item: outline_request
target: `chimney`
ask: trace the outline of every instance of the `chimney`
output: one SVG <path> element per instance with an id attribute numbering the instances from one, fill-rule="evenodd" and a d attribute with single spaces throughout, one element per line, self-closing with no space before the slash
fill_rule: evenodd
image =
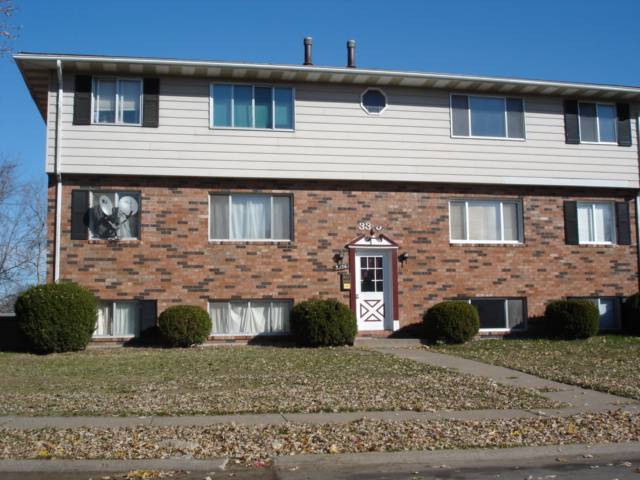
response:
<path id="1" fill-rule="evenodd" d="M 347 67 L 350 68 L 356 68 L 355 61 L 355 48 L 356 44 L 355 40 L 348 40 L 347 43 Z"/>
<path id="2" fill-rule="evenodd" d="M 304 40 L 304 64 L 302 65 L 313 65 L 312 60 L 312 37 L 305 37 Z"/>

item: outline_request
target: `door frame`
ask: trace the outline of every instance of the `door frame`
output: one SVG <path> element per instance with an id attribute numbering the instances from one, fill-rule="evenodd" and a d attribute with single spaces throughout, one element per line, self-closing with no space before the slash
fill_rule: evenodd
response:
<path id="1" fill-rule="evenodd" d="M 395 331 L 399 329 L 398 279 L 398 251 L 399 245 L 384 235 L 382 234 L 376 237 L 361 235 L 352 240 L 347 246 L 349 254 L 349 270 L 352 281 L 350 291 L 350 306 L 357 319 L 356 282 L 356 250 L 360 252 L 385 250 L 389 251 L 388 257 L 389 267 L 391 278 L 390 284 L 391 290 L 389 297 L 391 303 L 389 323 L 385 315 L 385 321 L 384 330 L 389 331 Z"/>

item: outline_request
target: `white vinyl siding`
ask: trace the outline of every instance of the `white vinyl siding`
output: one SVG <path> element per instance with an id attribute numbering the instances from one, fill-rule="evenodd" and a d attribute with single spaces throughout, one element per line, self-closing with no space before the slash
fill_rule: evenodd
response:
<path id="1" fill-rule="evenodd" d="M 579 243 L 584 244 L 612 244 L 616 242 L 616 225 L 614 209 L 614 204 L 610 202 L 578 202 L 577 206 L 578 228 Z"/>
<path id="2" fill-rule="evenodd" d="M 209 79 L 162 76 L 160 83 L 160 124 L 158 128 L 134 128 L 116 125 L 103 125 L 99 128 L 72 124 L 74 76 L 66 73 L 62 117 L 63 125 L 61 151 L 65 173 L 171 176 L 280 179 L 287 178 L 298 179 L 417 182 L 639 188 L 637 149 L 605 144 L 565 144 L 562 97 L 526 96 L 527 142 L 451 137 L 449 93 L 443 90 L 389 86 L 384 87 L 389 103 L 382 116 L 365 115 L 360 104 L 363 86 L 295 83 L 295 131 L 244 129 L 219 129 L 212 133 L 210 126 Z M 48 107 L 47 172 L 54 171 L 56 92 L 53 80 Z M 635 147 L 637 104 L 631 104 L 632 139 Z"/>
<path id="3" fill-rule="evenodd" d="M 212 321 L 212 335 L 255 335 L 284 334 L 289 332 L 290 326 L 289 322 L 292 302 L 288 300 L 244 300 L 223 301 L 212 301 L 209 305 L 209 311 Z"/>
<path id="4" fill-rule="evenodd" d="M 503 200 L 452 200 L 449 207 L 450 239 L 451 243 L 521 243 L 523 239 L 522 207 L 519 201 Z"/>
<path id="5" fill-rule="evenodd" d="M 100 302 L 98 306 L 97 313 L 96 328 L 93 335 L 95 337 L 132 337 L 137 336 L 140 332 L 141 307 L 138 301 L 118 301 L 116 302 Z"/>

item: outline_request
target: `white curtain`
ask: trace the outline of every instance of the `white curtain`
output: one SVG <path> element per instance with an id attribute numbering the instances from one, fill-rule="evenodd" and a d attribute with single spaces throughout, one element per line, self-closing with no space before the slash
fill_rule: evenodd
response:
<path id="1" fill-rule="evenodd" d="M 452 240 L 466 240 L 465 217 L 465 202 L 451 202 L 450 207 L 450 232 Z"/>
<path id="2" fill-rule="evenodd" d="M 592 213 L 592 206 L 589 204 L 579 204 L 577 209 L 578 217 L 578 224 L 579 242 L 585 242 L 594 241 L 593 237 L 591 233 L 591 226 L 593 222 Z"/>
<path id="3" fill-rule="evenodd" d="M 139 323 L 140 310 L 137 302 L 116 302 L 113 317 L 113 336 L 136 336 L 139 332 Z"/>
<path id="4" fill-rule="evenodd" d="M 469 240 L 500 240 L 499 223 L 499 218 L 500 212 L 499 207 L 499 203 L 477 202 L 469 202 L 468 206 L 469 228 Z"/>
<path id="5" fill-rule="evenodd" d="M 229 312 L 228 333 L 243 333 L 247 331 L 247 326 L 249 318 L 249 314 L 248 303 L 244 302 L 231 302 L 230 305 Z"/>
<path id="6" fill-rule="evenodd" d="M 229 195 L 211 195 L 211 215 L 210 226 L 211 230 L 210 235 L 212 239 L 229 239 Z"/>
<path id="7" fill-rule="evenodd" d="M 212 334 L 223 334 L 230 333 L 229 324 L 229 306 L 227 302 L 214 302 L 210 304 L 210 313 L 212 321 Z"/>
<path id="8" fill-rule="evenodd" d="M 289 332 L 289 324 L 290 306 L 289 302 L 276 302 L 271 303 L 271 332 Z"/>
<path id="9" fill-rule="evenodd" d="M 111 314 L 111 303 L 102 303 L 98 305 L 97 311 L 96 328 L 94 332 L 94 336 L 108 336 L 112 335 Z"/>
<path id="10" fill-rule="evenodd" d="M 97 116 L 96 120 L 99 122 L 109 122 L 111 123 L 115 121 L 116 89 L 116 83 L 112 80 L 99 80 L 96 82 L 97 86 Z"/>
<path id="11" fill-rule="evenodd" d="M 264 333 L 269 331 L 269 309 L 270 305 L 269 302 L 251 302 L 250 307 L 250 322 L 248 322 L 248 328 L 247 333 L 256 334 Z"/>
<path id="12" fill-rule="evenodd" d="M 595 241 L 600 242 L 613 242 L 613 210 L 611 204 L 594 204 L 594 221 Z"/>
<path id="13" fill-rule="evenodd" d="M 270 207 L 271 199 L 269 196 L 237 195 L 232 197 L 232 239 L 264 239 L 271 238 L 270 232 L 271 216 Z"/>
<path id="14" fill-rule="evenodd" d="M 290 197 L 286 196 L 273 196 L 273 226 L 272 239 L 290 239 L 291 235 L 290 228 Z"/>
<path id="15" fill-rule="evenodd" d="M 516 241 L 519 239 L 518 230 L 518 208 L 516 203 L 503 203 L 503 219 L 504 225 L 503 229 L 504 233 L 504 241 Z"/>

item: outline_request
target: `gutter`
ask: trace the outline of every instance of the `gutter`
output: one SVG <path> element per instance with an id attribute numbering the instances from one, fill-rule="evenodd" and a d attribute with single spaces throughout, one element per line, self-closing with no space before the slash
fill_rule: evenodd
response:
<path id="1" fill-rule="evenodd" d="M 61 163 L 61 128 L 63 97 L 63 86 L 62 63 L 59 58 L 56 62 L 58 89 L 56 103 L 56 134 L 55 161 L 54 174 L 56 177 L 56 201 L 54 242 L 55 246 L 54 261 L 54 268 L 53 277 L 55 283 L 59 282 L 60 276 L 60 251 L 61 229 L 62 199 L 63 188 L 62 184 Z"/>

